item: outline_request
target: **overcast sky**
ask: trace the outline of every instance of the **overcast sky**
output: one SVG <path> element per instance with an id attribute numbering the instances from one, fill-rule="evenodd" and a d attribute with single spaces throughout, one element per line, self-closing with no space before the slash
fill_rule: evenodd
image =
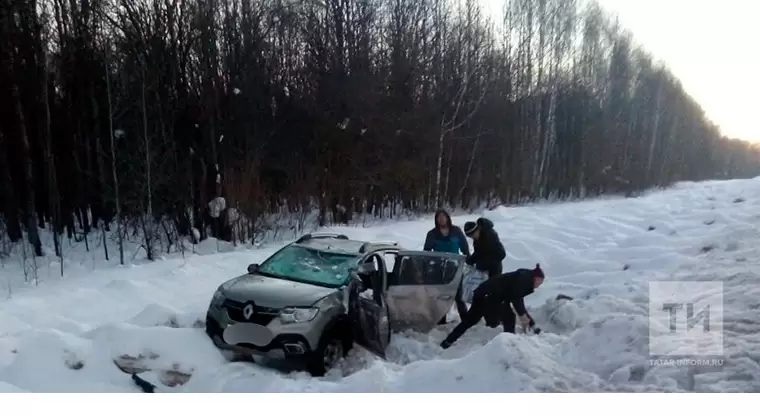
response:
<path id="1" fill-rule="evenodd" d="M 698 101 L 710 119 L 718 125 L 726 136 L 760 142 L 760 0 L 599 0 L 600 4 L 607 10 L 617 13 L 623 26 L 632 31 L 635 40 L 655 57 L 664 61 L 682 82 L 686 91 Z M 503 5 L 503 0 L 480 0 L 494 13 L 499 13 Z"/>

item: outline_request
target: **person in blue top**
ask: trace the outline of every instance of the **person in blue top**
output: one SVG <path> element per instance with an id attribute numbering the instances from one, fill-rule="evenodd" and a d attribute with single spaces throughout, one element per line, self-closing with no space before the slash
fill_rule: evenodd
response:
<path id="1" fill-rule="evenodd" d="M 435 227 L 428 232 L 424 244 L 423 250 L 428 251 L 457 253 L 461 253 L 467 256 L 471 255 L 467 239 L 462 230 L 458 227 L 453 225 L 449 213 L 443 209 L 439 209 L 435 215 Z M 462 289 L 461 283 L 455 299 L 456 306 L 459 316 L 463 319 L 467 312 L 467 308 L 466 304 L 462 298 Z M 446 319 L 445 315 L 438 324 L 446 324 Z"/>

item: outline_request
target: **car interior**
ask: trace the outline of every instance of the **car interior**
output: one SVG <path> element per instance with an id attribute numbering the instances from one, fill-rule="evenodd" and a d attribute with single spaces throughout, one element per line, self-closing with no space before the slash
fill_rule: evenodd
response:
<path id="1" fill-rule="evenodd" d="M 399 270 L 399 274 L 396 278 L 398 285 L 442 285 L 450 283 L 455 277 L 458 267 L 457 262 L 442 258 L 409 257 L 401 259 L 401 264 Z"/>
<path id="2" fill-rule="evenodd" d="M 435 285 L 448 284 L 454 279 L 458 266 L 456 262 L 443 259 L 433 259 L 421 257 L 406 257 L 401 259 L 401 263 L 397 275 L 395 269 L 398 253 L 389 252 L 388 253 L 376 254 L 367 259 L 364 264 L 373 264 L 373 271 L 360 276 L 366 288 L 371 288 L 375 291 L 384 292 L 388 286 L 405 285 Z M 386 279 L 382 279 L 385 272 Z"/>
<path id="3" fill-rule="evenodd" d="M 374 254 L 364 262 L 365 265 L 369 265 L 368 272 L 358 273 L 365 290 L 372 289 L 373 293 L 373 299 L 379 304 L 383 303 L 380 297 L 387 287 L 387 283 L 385 266 L 379 254 Z"/>

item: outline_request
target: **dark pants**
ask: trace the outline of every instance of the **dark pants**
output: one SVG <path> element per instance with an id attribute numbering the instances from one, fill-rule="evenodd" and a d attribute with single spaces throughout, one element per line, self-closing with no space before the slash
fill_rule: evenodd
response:
<path id="1" fill-rule="evenodd" d="M 463 281 L 461 281 L 455 298 L 455 302 L 458 313 L 460 317 L 460 322 L 463 322 L 468 311 L 467 306 L 462 297 L 462 289 Z M 500 262 L 497 268 L 487 271 L 488 277 L 489 279 L 500 276 L 502 273 L 502 266 Z M 444 315 L 438 323 L 438 325 L 447 324 L 447 317 Z"/>
<path id="2" fill-rule="evenodd" d="M 496 327 L 501 322 L 504 332 L 515 332 L 516 317 L 509 302 L 505 302 L 498 305 L 489 305 L 488 301 L 484 296 L 476 294 L 473 300 L 473 303 L 460 324 L 458 324 L 441 344 L 442 348 L 447 348 L 461 337 L 466 331 L 479 322 L 482 318 L 486 318 L 486 322 L 489 327 Z"/>

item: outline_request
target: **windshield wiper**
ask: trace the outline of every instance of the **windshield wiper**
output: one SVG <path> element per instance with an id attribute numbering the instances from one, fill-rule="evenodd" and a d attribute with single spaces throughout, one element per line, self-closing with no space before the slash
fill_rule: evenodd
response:
<path id="1" fill-rule="evenodd" d="M 280 276 L 269 272 L 263 271 L 260 269 L 256 271 L 256 274 L 259 274 L 267 277 L 278 278 L 283 278 Z"/>

